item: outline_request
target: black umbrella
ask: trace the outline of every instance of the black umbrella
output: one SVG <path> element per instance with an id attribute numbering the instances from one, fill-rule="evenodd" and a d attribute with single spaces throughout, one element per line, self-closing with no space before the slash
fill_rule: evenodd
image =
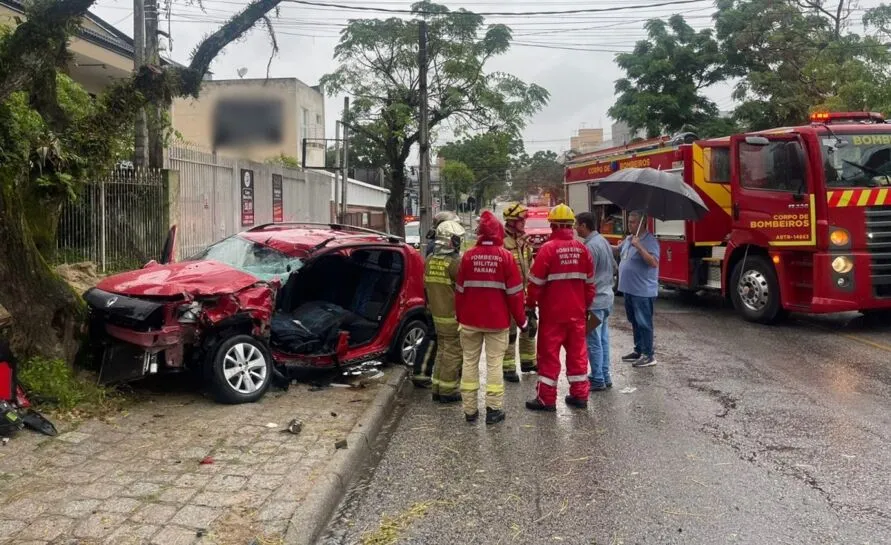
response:
<path id="1" fill-rule="evenodd" d="M 597 189 L 597 194 L 626 210 L 638 210 L 663 221 L 672 220 L 699 220 L 708 212 L 708 208 L 694 189 L 684 182 L 682 178 L 676 174 L 649 168 L 626 168 L 618 171 L 601 180 Z"/>

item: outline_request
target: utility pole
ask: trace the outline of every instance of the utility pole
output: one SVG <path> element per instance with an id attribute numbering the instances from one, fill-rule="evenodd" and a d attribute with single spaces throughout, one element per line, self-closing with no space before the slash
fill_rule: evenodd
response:
<path id="1" fill-rule="evenodd" d="M 155 66 L 160 66 L 159 41 L 159 17 L 158 0 L 144 0 L 145 18 L 145 57 L 148 64 Z M 160 105 L 151 104 L 147 107 L 148 113 L 148 165 L 153 168 L 163 168 L 163 144 L 161 136 L 161 112 Z"/>
<path id="2" fill-rule="evenodd" d="M 340 144 L 341 124 L 340 120 L 335 122 L 335 139 L 334 192 L 334 207 L 335 223 L 341 223 L 343 218 L 338 212 L 338 203 L 340 202 L 343 189 L 340 179 L 342 161 Z"/>
<path id="3" fill-rule="evenodd" d="M 428 55 L 427 46 L 427 28 L 426 21 L 421 20 L 419 24 L 419 86 L 420 102 L 419 135 L 420 157 L 419 187 L 420 207 L 420 232 L 422 236 L 429 231 L 432 223 L 431 213 L 432 205 L 430 182 L 429 134 L 427 74 Z"/>
<path id="4" fill-rule="evenodd" d="M 345 222 L 348 206 L 349 167 L 349 126 L 350 122 L 349 117 L 349 96 L 344 97 L 343 126 L 343 158 L 342 167 L 343 171 L 342 180 L 341 205 L 341 222 Z"/>
<path id="5" fill-rule="evenodd" d="M 134 71 L 139 70 L 145 63 L 145 8 L 143 0 L 134 0 Z M 146 114 L 143 108 L 138 113 L 135 123 L 134 155 L 133 160 L 134 166 L 139 167 L 145 167 L 148 163 L 148 151 L 146 125 Z"/>

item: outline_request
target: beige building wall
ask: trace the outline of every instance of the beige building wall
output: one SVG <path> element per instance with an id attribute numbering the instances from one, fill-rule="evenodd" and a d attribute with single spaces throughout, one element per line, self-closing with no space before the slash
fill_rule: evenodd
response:
<path id="1" fill-rule="evenodd" d="M 126 78 L 131 74 L 133 69 L 132 44 L 95 21 L 88 16 L 82 22 L 82 37 L 73 37 L 69 45 L 69 50 L 73 57 L 68 66 L 68 73 L 75 81 L 83 86 L 89 93 L 98 94 L 117 79 Z M 22 12 L 5 3 L 0 3 L 0 24 L 11 27 L 16 25 L 16 17 L 21 21 L 24 17 Z"/>
<path id="2" fill-rule="evenodd" d="M 325 139 L 325 127 L 324 97 L 320 91 L 294 78 L 265 79 L 209 80 L 204 82 L 198 99 L 188 97 L 175 100 L 172 109 L 172 125 L 186 143 L 210 150 L 212 146 L 214 112 L 220 100 L 230 98 L 261 98 L 281 103 L 282 118 L 282 142 L 275 144 L 254 146 L 248 149 L 232 150 L 219 149 L 220 154 L 236 150 L 239 156 L 260 162 L 283 155 L 302 161 L 302 139 Z M 307 145 L 308 166 L 319 166 L 325 163 L 325 143 L 309 141 Z"/>
<path id="3" fill-rule="evenodd" d="M 574 150 L 580 153 L 584 153 L 595 148 L 603 142 L 603 128 L 586 128 L 579 130 L 576 136 L 572 136 L 570 140 L 570 149 Z"/>

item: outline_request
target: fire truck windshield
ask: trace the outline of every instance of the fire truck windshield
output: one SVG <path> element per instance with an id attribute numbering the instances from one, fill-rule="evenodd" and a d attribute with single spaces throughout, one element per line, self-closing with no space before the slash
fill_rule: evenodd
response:
<path id="1" fill-rule="evenodd" d="M 852 187 L 868 187 L 891 186 L 891 133 L 844 133 L 835 131 L 831 134 L 820 135 L 826 184 L 827 188 Z"/>

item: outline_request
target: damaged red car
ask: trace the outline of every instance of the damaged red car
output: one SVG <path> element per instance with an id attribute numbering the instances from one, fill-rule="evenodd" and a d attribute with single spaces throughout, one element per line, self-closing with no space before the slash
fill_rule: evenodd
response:
<path id="1" fill-rule="evenodd" d="M 434 327 L 425 305 L 423 278 L 424 264 L 420 254 L 400 239 L 385 233 L 336 224 L 273 224 L 259 226 L 220 241 L 181 263 L 171 263 L 176 229 L 172 229 L 160 264 L 152 262 L 142 269 L 108 277 L 84 294 L 89 310 L 90 339 L 103 383 L 126 382 L 161 373 L 196 371 L 218 401 L 225 403 L 253 402 L 263 396 L 275 378 L 285 382 L 293 368 L 336 369 L 375 360 L 386 360 L 412 366 L 421 362 Z"/>

